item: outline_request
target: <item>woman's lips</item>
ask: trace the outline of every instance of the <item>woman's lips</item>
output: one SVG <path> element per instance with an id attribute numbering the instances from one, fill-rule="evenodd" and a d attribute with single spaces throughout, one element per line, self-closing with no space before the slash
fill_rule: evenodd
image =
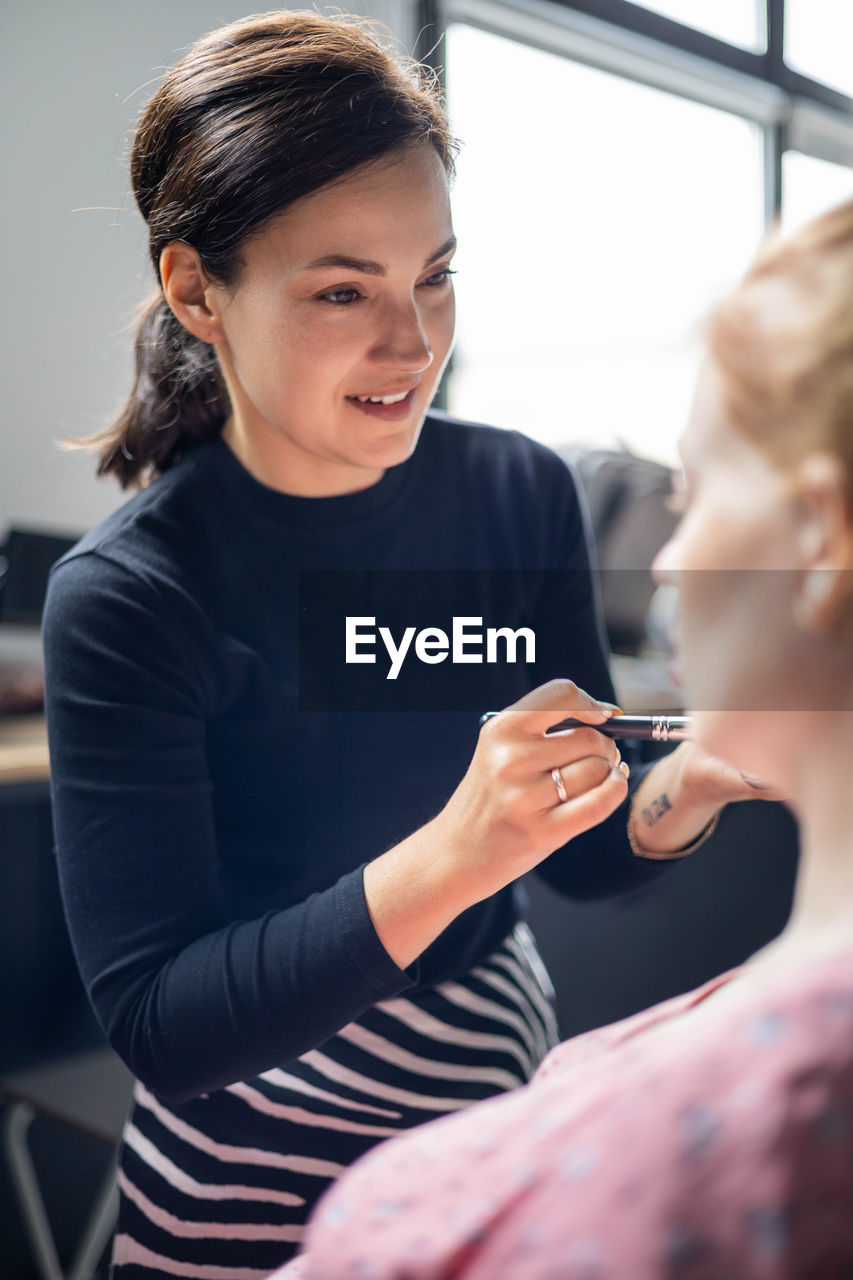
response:
<path id="1" fill-rule="evenodd" d="M 416 389 L 412 388 L 403 399 L 391 404 L 385 404 L 368 401 L 364 401 L 352 396 L 345 397 L 351 405 L 367 414 L 388 421 L 400 421 L 409 416 Z"/>

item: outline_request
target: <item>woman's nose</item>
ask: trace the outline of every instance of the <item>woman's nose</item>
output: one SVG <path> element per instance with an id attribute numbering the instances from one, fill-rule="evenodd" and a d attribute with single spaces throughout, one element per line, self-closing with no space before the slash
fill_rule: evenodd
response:
<path id="1" fill-rule="evenodd" d="M 676 585 L 678 566 L 678 538 L 675 532 L 659 550 L 653 560 L 651 567 L 651 574 L 654 582 L 659 585 Z"/>
<path id="2" fill-rule="evenodd" d="M 404 306 L 389 308 L 385 316 L 381 334 L 377 336 L 374 355 L 378 362 L 416 373 L 424 372 L 432 363 L 434 358 L 430 341 L 417 306 L 412 302 Z"/>

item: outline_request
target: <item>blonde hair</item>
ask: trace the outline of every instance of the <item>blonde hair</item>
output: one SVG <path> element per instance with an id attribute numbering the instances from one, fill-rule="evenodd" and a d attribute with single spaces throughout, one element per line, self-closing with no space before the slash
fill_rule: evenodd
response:
<path id="1" fill-rule="evenodd" d="M 823 451 L 835 456 L 844 467 L 848 513 L 853 521 L 853 204 L 852 200 L 820 216 L 786 238 L 777 227 L 767 239 L 738 288 L 713 314 L 709 334 L 710 351 L 721 377 L 724 408 L 730 421 L 780 468 L 792 468 L 810 452 Z M 846 574 L 836 603 L 834 633 L 845 644 L 853 641 L 853 585 Z"/>
<path id="2" fill-rule="evenodd" d="M 853 204 L 853 200 L 819 217 L 787 237 L 777 229 L 768 237 L 738 288 L 717 309 L 710 322 L 709 347 L 722 378 L 725 407 L 734 425 L 781 467 L 791 466 L 809 452 L 823 449 L 837 456 L 845 465 L 849 493 L 853 495 Z"/>

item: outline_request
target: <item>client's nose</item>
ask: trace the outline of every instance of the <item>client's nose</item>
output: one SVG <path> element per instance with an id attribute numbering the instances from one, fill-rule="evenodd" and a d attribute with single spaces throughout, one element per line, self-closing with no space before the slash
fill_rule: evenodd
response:
<path id="1" fill-rule="evenodd" d="M 651 574 L 655 584 L 675 586 L 678 569 L 678 537 L 676 531 L 659 550 L 655 556 L 651 566 Z"/>

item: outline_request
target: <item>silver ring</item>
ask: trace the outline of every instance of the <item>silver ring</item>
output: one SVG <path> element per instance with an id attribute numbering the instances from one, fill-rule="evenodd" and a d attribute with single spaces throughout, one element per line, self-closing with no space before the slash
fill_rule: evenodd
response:
<path id="1" fill-rule="evenodd" d="M 564 785 L 560 771 L 557 767 L 551 770 L 551 777 L 557 794 L 558 800 L 561 804 L 567 803 L 569 797 Z"/>

